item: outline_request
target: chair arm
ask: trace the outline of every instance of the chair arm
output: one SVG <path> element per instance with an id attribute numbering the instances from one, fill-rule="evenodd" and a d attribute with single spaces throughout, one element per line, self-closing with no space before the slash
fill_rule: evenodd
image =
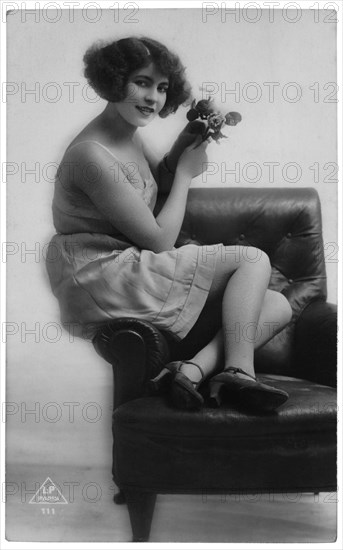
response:
<path id="1" fill-rule="evenodd" d="M 148 394 L 148 380 L 157 375 L 169 359 L 169 351 L 167 343 L 162 333 L 149 323 L 133 318 L 119 318 L 101 327 L 93 339 L 93 344 L 98 354 L 108 362 L 112 364 L 114 376 L 114 409 L 126 402 Z"/>
<path id="2" fill-rule="evenodd" d="M 337 383 L 336 378 L 337 356 L 337 306 L 320 300 L 318 300 L 309 304 L 301 314 L 296 323 L 295 328 L 295 354 L 297 374 L 303 378 L 322 384 L 335 387 Z"/>

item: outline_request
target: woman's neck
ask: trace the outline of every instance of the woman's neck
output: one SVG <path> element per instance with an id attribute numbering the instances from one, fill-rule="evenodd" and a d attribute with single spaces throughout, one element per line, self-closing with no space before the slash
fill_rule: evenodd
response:
<path id="1" fill-rule="evenodd" d="M 119 114 L 116 108 L 115 104 L 109 102 L 103 112 L 101 113 L 100 118 L 101 123 L 111 139 L 118 141 L 123 141 L 132 140 L 133 137 L 137 129 L 137 127 L 130 124 Z"/>

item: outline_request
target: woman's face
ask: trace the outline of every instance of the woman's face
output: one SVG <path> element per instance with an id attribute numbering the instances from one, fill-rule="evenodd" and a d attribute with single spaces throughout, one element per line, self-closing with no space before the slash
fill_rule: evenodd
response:
<path id="1" fill-rule="evenodd" d="M 134 71 L 129 77 L 127 88 L 127 96 L 123 101 L 115 103 L 119 113 L 127 122 L 134 126 L 144 127 L 154 119 L 162 109 L 166 102 L 168 85 L 168 78 L 161 74 L 157 69 L 153 63 L 148 66 Z"/>

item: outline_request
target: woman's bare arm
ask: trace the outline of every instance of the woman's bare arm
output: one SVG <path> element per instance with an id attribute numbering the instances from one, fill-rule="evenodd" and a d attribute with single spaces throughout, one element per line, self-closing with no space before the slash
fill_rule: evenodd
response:
<path id="1" fill-rule="evenodd" d="M 156 218 L 129 182 L 120 168 L 109 153 L 95 144 L 91 142 L 73 148 L 73 161 L 77 167 L 77 177 L 75 183 L 87 194 L 98 209 L 112 225 L 132 242 L 140 248 L 151 250 L 156 253 L 172 249 L 175 243 L 183 221 L 189 186 L 193 177 L 202 171 L 203 167 L 206 163 L 204 145 L 188 152 L 176 173 L 171 191 L 162 209 Z M 88 166 L 93 168 L 93 173 L 98 177 L 84 177 L 89 171 L 84 169 Z"/>

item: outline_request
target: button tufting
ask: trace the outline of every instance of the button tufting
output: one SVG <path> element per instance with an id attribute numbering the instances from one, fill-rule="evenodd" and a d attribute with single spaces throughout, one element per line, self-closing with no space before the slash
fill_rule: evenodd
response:
<path id="1" fill-rule="evenodd" d="M 291 284 L 295 281 L 292 279 L 290 279 L 288 280 L 289 284 Z"/>
<path id="2" fill-rule="evenodd" d="M 289 232 L 288 234 L 287 232 L 287 238 L 291 238 L 292 236 L 293 235 Z"/>
<path id="3" fill-rule="evenodd" d="M 196 234 L 193 233 L 191 236 L 191 237 L 194 241 L 196 238 Z"/>
<path id="4" fill-rule="evenodd" d="M 240 240 L 244 240 L 245 239 L 245 235 L 243 234 L 242 233 L 239 237 Z"/>

